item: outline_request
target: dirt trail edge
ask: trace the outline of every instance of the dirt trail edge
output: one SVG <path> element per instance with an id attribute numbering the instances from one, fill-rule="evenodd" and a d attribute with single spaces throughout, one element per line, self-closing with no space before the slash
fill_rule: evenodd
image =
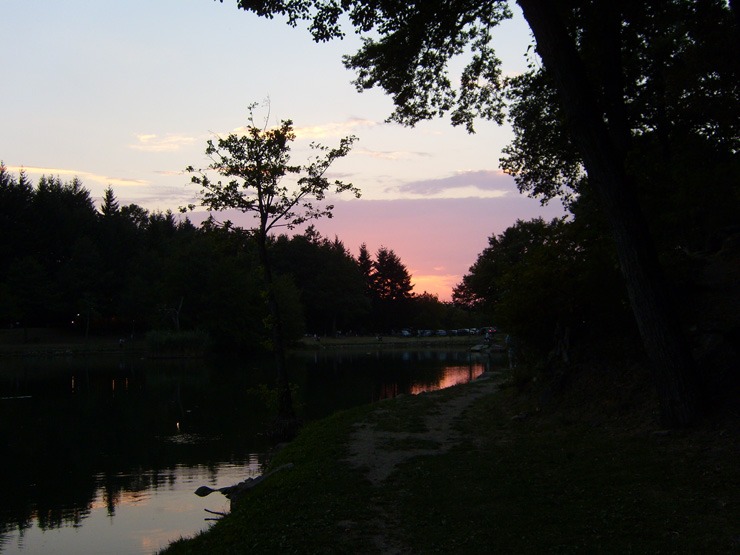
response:
<path id="1" fill-rule="evenodd" d="M 350 455 L 347 460 L 354 467 L 363 470 L 368 480 L 375 486 L 381 485 L 393 472 L 396 466 L 416 456 L 440 454 L 446 452 L 462 440 L 454 428 L 454 422 L 473 401 L 485 395 L 495 392 L 503 379 L 503 374 L 498 372 L 486 372 L 465 387 L 460 389 L 461 393 L 449 399 L 431 404 L 428 411 L 423 415 L 423 426 L 419 426 L 419 431 L 411 430 L 391 431 L 379 429 L 378 423 L 358 423 L 350 438 Z M 382 417 L 385 410 L 381 402 L 374 414 Z M 421 394 L 434 397 L 435 392 Z"/>
<path id="2" fill-rule="evenodd" d="M 416 456 L 444 454 L 463 439 L 454 428 L 454 422 L 474 401 L 497 390 L 505 378 L 501 372 L 486 372 L 470 383 L 459 389 L 456 395 L 449 397 L 438 392 L 424 393 L 409 399 L 408 403 L 418 403 L 420 407 L 411 419 L 395 422 L 394 430 L 388 430 L 384 417 L 392 417 L 395 411 L 389 411 L 380 403 L 367 422 L 357 424 L 350 438 L 348 463 L 355 468 L 360 469 L 374 486 L 381 486 L 399 465 Z M 411 552 L 408 546 L 402 544 L 393 532 L 394 516 L 374 504 L 371 500 L 367 500 L 377 515 L 370 524 L 374 532 L 370 540 L 375 552 L 385 555 L 399 555 Z M 344 523 L 347 530 L 352 529 L 351 523 Z"/>

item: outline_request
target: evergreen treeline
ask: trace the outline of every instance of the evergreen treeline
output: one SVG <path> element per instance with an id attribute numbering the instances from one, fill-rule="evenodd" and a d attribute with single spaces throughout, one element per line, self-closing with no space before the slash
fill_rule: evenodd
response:
<path id="1" fill-rule="evenodd" d="M 150 330 L 205 331 L 217 346 L 256 349 L 266 340 L 264 322 L 267 314 L 257 254 L 247 232 L 229 224 L 222 226 L 209 218 L 199 228 L 170 212 L 149 211 L 135 204 L 120 206 L 111 187 L 107 188 L 99 210 L 78 178 L 65 182 L 56 177 L 41 177 L 35 187 L 22 171 L 17 177 L 0 164 L 0 233 L 3 265 L 0 269 L 0 321 L 3 327 L 46 327 L 76 329 L 81 333 L 117 333 L 125 336 Z M 470 326 L 469 314 L 428 294 L 414 295 L 408 270 L 393 251 L 382 246 L 373 257 L 362 244 L 357 260 L 339 239 L 328 240 L 311 227 L 303 235 L 270 237 L 270 247 L 287 335 L 294 339 L 305 333 L 388 333 L 406 327 L 431 329 Z"/>

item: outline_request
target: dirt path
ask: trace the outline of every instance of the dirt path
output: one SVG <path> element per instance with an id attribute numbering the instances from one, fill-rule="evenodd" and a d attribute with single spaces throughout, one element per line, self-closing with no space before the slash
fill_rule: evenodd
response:
<path id="1" fill-rule="evenodd" d="M 444 453 L 462 440 L 452 424 L 474 400 L 497 390 L 502 374 L 495 372 L 486 372 L 465 388 L 463 393 L 445 401 L 434 403 L 429 411 L 423 415 L 424 424 L 419 431 L 406 430 L 398 432 L 379 429 L 377 423 L 367 423 L 359 424 L 350 439 L 350 456 L 348 460 L 353 467 L 362 469 L 371 483 L 376 486 L 382 484 L 392 473 L 396 466 L 416 456 Z M 381 403 L 375 413 L 381 415 L 384 410 Z M 423 394 L 433 396 L 435 392 Z"/>
<path id="2" fill-rule="evenodd" d="M 423 415 L 424 424 L 419 431 L 406 430 L 398 432 L 379 429 L 377 423 L 367 423 L 359 424 L 350 439 L 350 456 L 348 460 L 353 467 L 362 469 L 370 482 L 374 485 L 381 485 L 392 473 L 398 465 L 416 456 L 439 454 L 446 452 L 461 440 L 453 425 L 455 420 L 475 400 L 496 390 L 500 382 L 501 373 L 487 372 L 478 378 L 460 394 L 448 400 L 432 404 L 433 408 Z M 375 413 L 381 415 L 384 410 L 381 403 Z M 434 396 L 434 392 L 424 394 Z"/>
<path id="3" fill-rule="evenodd" d="M 422 425 L 408 426 L 400 431 L 391 431 L 381 428 L 378 423 L 388 411 L 380 403 L 373 414 L 377 417 L 377 421 L 358 424 L 350 439 L 350 455 L 347 460 L 354 467 L 360 469 L 374 486 L 381 486 L 400 464 L 420 455 L 436 455 L 444 453 L 463 440 L 454 428 L 454 422 L 476 399 L 496 391 L 501 381 L 502 374 L 498 372 L 486 372 L 466 387 L 461 389 L 461 393 L 445 400 L 439 392 L 424 393 L 425 401 L 436 396 L 441 399 L 437 402 L 429 403 L 421 415 Z M 393 526 L 393 517 L 376 507 L 377 519 L 372 523 L 376 533 L 372 540 L 379 553 L 394 555 L 409 552 L 406 547 L 390 539 L 388 532 Z"/>

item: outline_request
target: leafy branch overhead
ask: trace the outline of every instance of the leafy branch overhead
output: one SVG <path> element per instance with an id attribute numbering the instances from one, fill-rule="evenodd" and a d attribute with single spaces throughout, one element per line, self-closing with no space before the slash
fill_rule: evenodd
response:
<path id="1" fill-rule="evenodd" d="M 359 188 L 339 180 L 330 181 L 326 174 L 333 162 L 349 153 L 356 137 L 350 136 L 341 139 L 339 146 L 332 148 L 311 142 L 310 148 L 315 152 L 306 165 L 290 165 L 291 144 L 296 138 L 292 120 L 282 120 L 279 126 L 271 128 L 256 126 L 254 120 L 254 104 L 250 107 L 249 124 L 244 135 L 232 133 L 225 137 L 208 140 L 205 153 L 212 162 L 205 169 L 185 168 L 192 175 L 191 182 L 200 186 L 199 198 L 201 205 L 212 211 L 235 209 L 245 213 L 252 212 L 259 219 L 258 230 L 266 235 L 276 227 L 293 228 L 307 221 L 325 216 L 331 218 L 333 206 L 321 204 L 328 192 L 340 193 L 348 191 L 359 197 Z M 220 178 L 210 177 L 214 171 Z M 192 210 L 196 206 L 191 204 L 187 207 Z"/>
<path id="2" fill-rule="evenodd" d="M 474 132 L 474 118 L 481 117 L 502 123 L 504 118 L 504 100 L 501 84 L 501 63 L 490 44 L 493 27 L 512 16 L 506 1 L 460 0 L 454 3 L 440 0 L 417 0 L 409 2 L 371 2 L 361 0 L 237 0 L 238 7 L 264 17 L 285 16 L 293 27 L 300 21 L 309 21 L 309 29 L 315 41 L 322 42 L 345 36 L 340 24 L 340 16 L 346 17 L 356 33 L 362 36 L 362 46 L 356 54 L 343 56 L 345 67 L 357 71 L 354 83 L 359 91 L 379 86 L 392 97 L 395 109 L 388 120 L 412 126 L 421 121 L 449 114 L 454 125 L 464 125 L 469 132 Z M 447 69 L 452 61 L 464 55 L 469 59 L 459 76 L 453 79 Z"/>

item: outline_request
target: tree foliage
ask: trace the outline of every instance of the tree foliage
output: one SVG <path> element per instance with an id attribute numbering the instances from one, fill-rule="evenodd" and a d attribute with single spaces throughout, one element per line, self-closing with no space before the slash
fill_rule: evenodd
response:
<path id="1" fill-rule="evenodd" d="M 14 176 L 0 163 L 0 220 L 4 241 L 0 242 L 3 263 L 0 267 L 0 326 L 54 327 L 78 334 L 116 334 L 126 338 L 152 330 L 203 331 L 219 350 L 259 351 L 272 341 L 264 324 L 270 317 L 264 294 L 264 279 L 256 242 L 249 232 L 229 222 L 219 223 L 212 214 L 198 227 L 171 212 L 151 212 L 135 204 L 122 204 L 109 186 L 96 209 L 88 190 L 77 180 L 66 183 L 55 177 L 40 178 L 42 200 L 36 200 L 39 189 L 22 173 Z M 321 335 L 352 332 L 383 333 L 406 326 L 441 327 L 450 307 L 434 298 L 391 300 L 396 320 L 388 322 L 366 277 L 375 273 L 376 259 L 361 247 L 359 259 L 353 256 L 338 237 L 330 241 L 310 226 L 301 234 L 270 235 L 265 242 L 274 272 L 274 287 L 287 341 L 296 340 L 307 331 Z M 399 257 L 390 249 L 382 248 L 384 282 L 389 290 L 410 292 L 410 277 Z M 35 226 L 56 211 L 69 210 L 70 198 L 77 198 L 79 213 L 65 212 L 70 221 L 63 243 L 52 240 L 53 228 Z"/>
<path id="2" fill-rule="evenodd" d="M 231 209 L 254 214 L 258 222 L 251 230 L 265 238 L 277 227 L 293 228 L 309 220 L 330 215 L 333 205 L 320 205 L 332 187 L 335 194 L 349 191 L 359 198 L 359 189 L 336 179 L 332 184 L 324 175 L 336 160 L 347 155 L 356 139 L 353 135 L 341 139 L 339 147 L 333 149 L 314 143 L 309 146 L 318 153 L 304 166 L 290 164 L 290 143 L 296 139 L 291 120 L 283 120 L 278 127 L 256 126 L 253 103 L 249 110 L 249 123 L 244 136 L 233 133 L 207 142 L 206 154 L 212 161 L 205 170 L 197 170 L 191 166 L 185 170 L 193 174 L 191 181 L 200 187 L 200 204 L 212 212 Z M 214 180 L 209 176 L 212 171 L 230 181 Z M 296 176 L 295 185 L 284 180 L 289 176 Z"/>
<path id="3" fill-rule="evenodd" d="M 719 153 L 721 168 L 737 168 L 738 28 L 730 5 L 721 0 L 599 3 L 588 0 L 517 0 L 532 31 L 541 67 L 508 82 L 517 134 L 506 154 L 505 169 L 519 176 L 521 188 L 545 197 L 590 189 L 612 236 L 632 307 L 647 352 L 652 362 L 665 422 L 684 426 L 697 416 L 696 374 L 692 358 L 673 310 L 646 215 L 651 207 L 644 197 L 658 199 L 684 182 L 672 175 L 670 162 L 680 162 L 699 145 L 699 152 Z M 465 123 L 472 132 L 474 116 L 501 120 L 503 86 L 490 45 L 490 31 L 507 14 L 507 3 L 492 0 L 473 4 L 464 0 L 420 2 L 357 0 L 237 0 L 238 6 L 264 16 L 284 14 L 292 25 L 307 19 L 316 41 L 342 36 L 339 24 L 343 15 L 363 38 L 363 47 L 354 55 L 345 57 L 345 65 L 356 70 L 358 89 L 379 86 L 393 97 L 396 108 L 390 119 L 409 124 L 451 111 L 453 124 Z M 449 80 L 447 70 L 453 58 L 468 49 L 469 61 L 457 85 Z M 705 226 L 711 225 L 705 213 L 680 202 L 672 205 Z M 736 178 L 717 198 L 729 196 L 737 204 Z M 737 209 L 722 210 L 723 221 L 736 221 Z M 639 163 L 646 161 L 663 172 L 650 175 Z"/>
<path id="4" fill-rule="evenodd" d="M 412 2 L 372 2 L 365 0 L 345 0 L 340 4 L 332 0 L 237 0 L 237 6 L 266 17 L 285 16 L 293 27 L 300 21 L 307 21 L 315 41 L 326 41 L 344 36 L 340 21 L 345 17 L 354 29 L 363 36 L 359 52 L 344 57 L 344 65 L 358 73 L 354 83 L 359 91 L 380 86 L 393 98 L 395 109 L 389 120 L 411 125 L 432 117 L 450 114 L 452 123 L 473 130 L 475 116 L 501 121 L 503 117 L 503 100 L 500 87 L 500 62 L 490 44 L 493 28 L 511 15 L 506 2 L 465 0 L 450 2 L 439 0 L 419 0 Z M 469 60 L 458 77 L 450 77 L 449 62 L 463 54 L 469 54 Z"/>
<path id="5" fill-rule="evenodd" d="M 205 153 L 212 161 L 205 170 L 196 170 L 191 166 L 186 170 L 193 174 L 191 181 L 201 187 L 200 203 L 210 211 L 234 209 L 255 215 L 257 223 L 248 229 L 248 233 L 255 241 L 264 280 L 264 292 L 270 315 L 265 321 L 271 336 L 270 347 L 275 356 L 280 417 L 284 425 L 293 428 L 296 420 L 293 409 L 287 374 L 284 316 L 281 311 L 267 245 L 269 234 L 277 227 L 285 226 L 291 229 L 309 220 L 331 215 L 332 205 L 322 205 L 332 184 L 336 195 L 349 190 L 359 197 L 359 189 L 336 179 L 333 184 L 324 176 L 334 161 L 347 155 L 355 138 L 351 136 L 341 140 L 339 147 L 332 149 L 313 143 L 310 147 L 324 155 L 316 155 L 306 166 L 290 165 L 290 143 L 296 139 L 291 120 L 283 120 L 279 126 L 267 129 L 267 119 L 261 128 L 254 123 L 254 103 L 249 110 L 249 124 L 244 135 L 230 134 L 226 137 L 208 141 Z M 285 177 L 296 176 L 295 183 L 286 182 Z M 214 171 L 219 177 L 214 180 L 209 176 Z"/>
<path id="6" fill-rule="evenodd" d="M 604 118 L 634 182 L 643 207 L 651 222 L 651 233 L 660 248 L 704 248 L 727 227 L 738 224 L 736 207 L 740 197 L 737 184 L 740 98 L 738 83 L 740 55 L 736 46 L 737 27 L 724 2 L 695 2 L 675 1 L 647 3 L 624 2 L 606 11 L 591 3 L 581 2 L 559 12 L 573 36 Z M 507 97 L 510 103 L 509 115 L 516 136 L 504 152 L 502 167 L 514 176 L 522 191 L 547 201 L 561 194 L 571 199 L 584 190 L 586 179 L 582 157 L 569 131 L 567 117 L 550 73 L 533 59 L 528 72 L 507 80 Z M 694 193 L 700 187 L 704 192 L 699 196 Z"/>
<path id="7" fill-rule="evenodd" d="M 545 352 L 552 347 L 553 332 L 557 329 L 569 329 L 583 341 L 598 334 L 634 332 L 634 326 L 627 311 L 626 294 L 620 279 L 612 246 L 596 236 L 590 240 L 578 223 L 557 218 L 548 223 L 540 218 L 528 221 L 518 221 L 499 235 L 490 237 L 488 247 L 482 251 L 453 293 L 453 301 L 475 308 L 537 350 Z"/>

